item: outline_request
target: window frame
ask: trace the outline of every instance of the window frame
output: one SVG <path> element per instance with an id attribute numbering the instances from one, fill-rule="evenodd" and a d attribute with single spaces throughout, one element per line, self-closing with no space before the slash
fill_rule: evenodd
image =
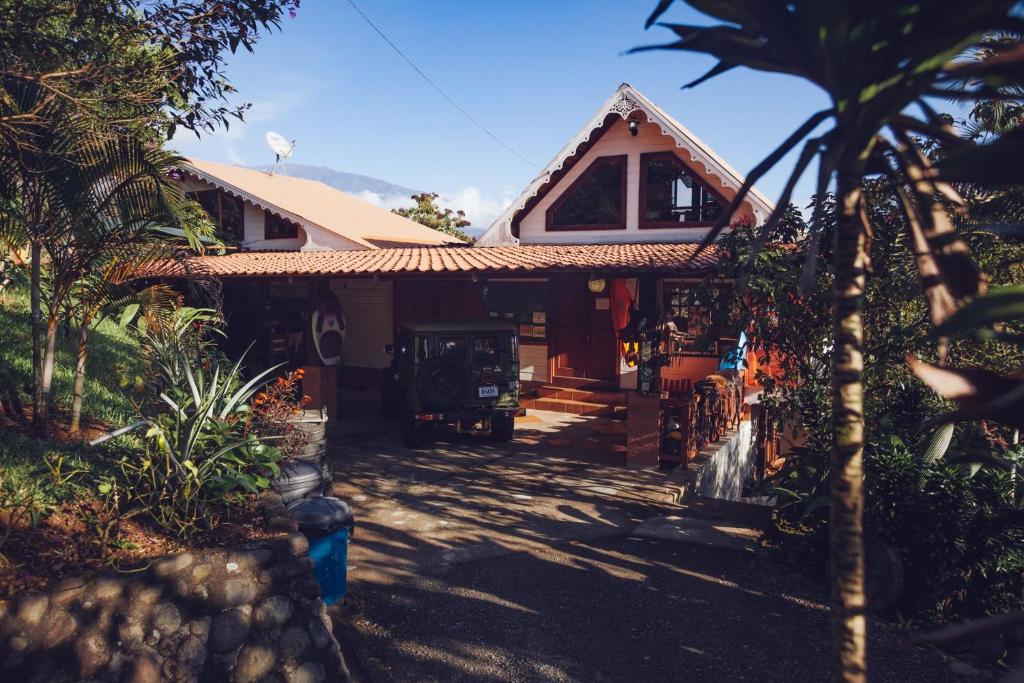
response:
<path id="1" fill-rule="evenodd" d="M 299 236 L 300 224 L 272 213 L 268 210 L 264 210 L 264 240 L 268 241 L 288 239 L 297 239 Z M 275 221 L 290 226 L 293 230 L 293 234 L 283 235 L 270 235 L 270 224 Z"/>
<path id="2" fill-rule="evenodd" d="M 646 220 L 647 190 L 647 163 L 652 160 L 661 159 L 669 159 L 677 164 L 686 171 L 708 192 L 720 203 L 723 211 L 727 210 L 730 202 L 719 191 L 714 188 L 701 176 L 682 160 L 678 155 L 671 151 L 642 153 L 640 157 L 638 216 L 638 228 L 643 229 L 661 229 L 711 227 L 715 221 L 684 221 L 680 222 L 650 221 Z"/>
<path id="3" fill-rule="evenodd" d="M 590 164 L 558 197 L 547 209 L 545 215 L 545 230 L 550 232 L 567 231 L 602 230 L 626 230 L 627 204 L 628 154 L 597 157 Z M 620 166 L 620 197 L 619 220 L 616 224 L 592 224 L 554 225 L 554 214 L 564 203 L 572 193 L 602 165 L 612 164 L 617 162 Z"/>
<path id="4" fill-rule="evenodd" d="M 240 243 L 245 241 L 245 201 L 240 197 L 230 194 L 218 187 L 192 191 L 193 198 L 209 216 L 216 226 L 218 236 L 223 239 Z M 225 199 L 237 205 L 240 219 L 239 232 L 235 234 L 229 234 L 224 228 L 224 203 Z M 211 196 L 215 197 L 216 213 L 212 215 L 202 203 L 201 196 Z"/>

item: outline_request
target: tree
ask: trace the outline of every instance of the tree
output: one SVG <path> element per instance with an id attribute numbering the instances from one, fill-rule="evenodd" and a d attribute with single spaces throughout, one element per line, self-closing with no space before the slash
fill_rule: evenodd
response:
<path id="1" fill-rule="evenodd" d="M 157 146 L 181 127 L 200 133 L 229 123 L 229 117 L 241 117 L 246 105 L 228 108 L 224 99 L 233 90 L 224 73 L 224 53 L 242 48 L 251 51 L 262 30 L 278 27 L 285 11 L 294 14 L 299 0 L 230 0 L 211 4 L 198 0 L 132 0 L 116 3 L 83 3 L 72 0 L 0 0 L 0 20 L 6 29 L 0 35 L 0 163 L 4 193 L 0 210 L 4 220 L 0 238 L 14 254 L 26 247 L 31 292 L 34 390 L 34 422 L 39 430 L 45 429 L 48 376 L 47 357 L 53 358 L 53 334 L 48 334 L 47 349 L 43 348 L 42 303 L 44 245 L 63 239 L 76 226 L 52 220 L 63 210 L 55 205 L 48 181 L 55 169 L 83 161 L 74 157 L 83 142 L 105 136 L 112 138 L 132 137 Z M 54 303 L 68 294 L 66 289 L 50 291 L 50 325 L 54 325 Z"/>
<path id="2" fill-rule="evenodd" d="M 428 227 L 456 238 L 465 242 L 472 242 L 472 238 L 460 229 L 470 225 L 469 221 L 465 219 L 465 212 L 461 210 L 455 211 L 449 208 L 441 208 L 438 203 L 439 195 L 434 193 L 413 194 L 411 198 L 416 202 L 416 206 L 407 208 L 393 209 L 393 212 Z"/>
<path id="3" fill-rule="evenodd" d="M 719 62 L 690 87 L 740 66 L 799 77 L 817 85 L 830 97 L 831 106 L 814 114 L 751 172 L 704 244 L 716 239 L 757 179 L 806 139 L 775 210 L 755 237 L 753 255 L 773 234 L 800 175 L 818 158 L 818 197 L 823 198 L 834 179 L 838 215 L 830 259 L 833 270 L 833 334 L 831 408 L 833 439 L 830 467 L 830 554 L 835 678 L 844 681 L 866 681 L 866 611 L 862 533 L 863 501 L 862 461 L 865 432 L 863 385 L 863 300 L 869 271 L 868 244 L 873 235 L 866 211 L 862 179 L 870 173 L 899 178 L 888 185 L 899 199 L 933 324 L 941 324 L 963 303 L 984 291 L 984 283 L 946 211 L 950 203 L 963 210 L 962 201 L 948 184 L 937 178 L 930 162 L 912 138 L 914 134 L 966 146 L 926 99 L 941 94 L 955 79 L 973 81 L 960 97 L 969 100 L 988 92 L 1019 65 L 1020 55 L 1008 49 L 986 64 L 958 61 L 958 57 L 995 31 L 1020 31 L 1020 21 L 1010 16 L 1012 0 L 966 5 L 948 0 L 926 4 L 911 0 L 884 3 L 740 0 L 688 0 L 694 8 L 724 23 L 713 26 L 662 24 L 677 35 L 675 43 L 639 49 L 674 49 L 709 54 Z M 820 207 L 810 225 L 812 244 L 806 264 L 812 264 L 821 238 Z M 660 0 L 647 25 L 657 21 L 672 5 L 672 0 Z M 907 111 L 916 104 L 921 119 Z M 832 123 L 821 135 L 815 132 L 826 123 Z"/>

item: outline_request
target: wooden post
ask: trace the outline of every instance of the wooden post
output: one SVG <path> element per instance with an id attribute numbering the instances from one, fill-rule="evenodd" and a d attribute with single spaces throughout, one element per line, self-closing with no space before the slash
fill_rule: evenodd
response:
<path id="1" fill-rule="evenodd" d="M 627 465 L 649 466 L 658 464 L 661 444 L 661 420 L 660 405 L 661 401 L 659 393 L 647 394 L 631 391 L 628 396 L 627 439 Z"/>
<path id="2" fill-rule="evenodd" d="M 322 407 L 326 409 L 329 419 L 334 420 L 338 419 L 337 384 L 337 366 L 328 366 L 312 365 L 303 367 L 304 375 L 302 381 L 303 393 L 309 396 L 311 400 L 307 407 L 313 410 L 318 410 Z"/>

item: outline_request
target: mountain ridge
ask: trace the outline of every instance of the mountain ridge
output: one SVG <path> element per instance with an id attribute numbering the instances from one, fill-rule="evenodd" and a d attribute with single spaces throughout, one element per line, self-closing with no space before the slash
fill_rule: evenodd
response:
<path id="1" fill-rule="evenodd" d="M 401 196 L 406 199 L 419 191 L 381 179 L 365 175 L 340 171 L 323 166 L 289 163 L 279 163 L 274 173 L 288 176 L 318 181 L 347 193 L 358 195 L 363 192 L 371 192 L 382 197 Z M 270 164 L 253 167 L 257 170 L 268 172 L 274 167 Z"/>

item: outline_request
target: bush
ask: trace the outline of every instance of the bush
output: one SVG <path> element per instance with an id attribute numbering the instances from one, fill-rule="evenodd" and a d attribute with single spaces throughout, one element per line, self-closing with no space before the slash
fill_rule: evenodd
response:
<path id="1" fill-rule="evenodd" d="M 118 461 L 116 472 L 101 482 L 99 490 L 111 508 L 145 516 L 179 538 L 187 538 L 216 524 L 220 512 L 236 493 L 254 493 L 269 486 L 270 478 L 278 473 L 279 449 L 266 443 L 259 431 L 252 429 L 252 398 L 265 385 L 271 368 L 246 381 L 241 360 L 231 363 L 211 344 L 210 335 L 219 332 L 214 311 L 183 307 L 155 326 L 142 318 L 135 326 L 140 340 L 144 377 L 128 378 L 129 383 L 145 385 L 144 395 L 134 427 L 144 429 L 142 453 L 125 456 Z"/>
<path id="2" fill-rule="evenodd" d="M 1024 606 L 1024 511 L 1016 500 L 1015 484 L 1009 474 L 997 468 L 957 464 L 960 454 L 953 452 L 934 464 L 927 464 L 896 438 L 887 447 L 870 449 L 865 458 L 866 507 L 865 528 L 893 546 L 903 558 L 906 590 L 900 604 L 908 611 L 928 613 L 938 619 L 960 619 L 1004 612 Z"/>

